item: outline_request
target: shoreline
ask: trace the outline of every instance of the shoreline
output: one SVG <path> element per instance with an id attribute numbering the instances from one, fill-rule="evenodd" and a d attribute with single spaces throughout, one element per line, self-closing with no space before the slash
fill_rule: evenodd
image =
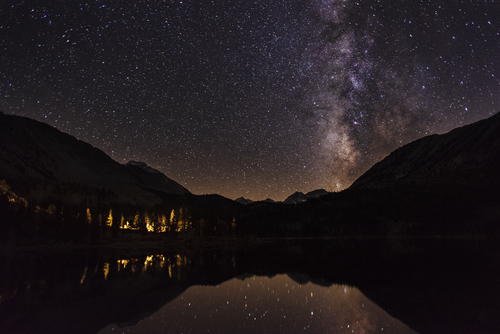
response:
<path id="1" fill-rule="evenodd" d="M 36 252 L 45 253 L 67 251 L 112 251 L 141 253 L 150 252 L 188 251 L 194 249 L 231 249 L 235 250 L 244 247 L 253 247 L 264 244 L 283 242 L 320 241 L 336 240 L 343 241 L 363 241 L 384 240 L 391 242 L 409 240 L 451 240 L 464 241 L 487 240 L 498 240 L 498 236 L 475 235 L 437 236 L 406 236 L 402 237 L 372 236 L 334 236 L 312 237 L 254 237 L 250 236 L 241 238 L 235 237 L 203 237 L 188 235 L 177 237 L 168 237 L 156 235 L 128 234 L 115 239 L 101 239 L 93 241 L 80 243 L 68 242 L 56 242 L 45 239 L 16 239 L 0 244 L 0 255 L 12 255 L 20 253 L 31 253 Z"/>
<path id="2" fill-rule="evenodd" d="M 12 255 L 22 253 L 31 253 L 35 252 L 46 253 L 66 251 L 112 251 L 145 253 L 146 252 L 153 252 L 186 251 L 192 249 L 237 249 L 243 247 L 251 247 L 262 244 L 262 240 L 259 238 L 249 237 L 245 238 L 229 237 L 197 237 L 189 236 L 177 238 L 145 235 L 128 235 L 113 239 L 101 239 L 93 241 L 80 243 L 68 242 L 56 242 L 48 240 L 18 239 L 9 241 L 0 245 L 0 255 Z"/>

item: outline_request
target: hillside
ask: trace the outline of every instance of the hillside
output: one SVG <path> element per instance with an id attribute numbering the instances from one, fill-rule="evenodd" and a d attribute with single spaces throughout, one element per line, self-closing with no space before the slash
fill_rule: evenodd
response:
<path id="1" fill-rule="evenodd" d="M 428 136 L 403 146 L 375 165 L 363 175 L 348 189 L 338 193 L 331 193 L 304 201 L 308 196 L 301 193 L 294 194 L 283 203 L 294 201 L 295 205 L 283 205 L 251 206 L 246 218 L 260 236 L 314 237 L 319 236 L 386 236 L 392 238 L 415 236 L 498 235 L 500 231 L 500 172 L 500 113 L 489 118 L 454 130 L 446 134 Z"/>
<path id="2" fill-rule="evenodd" d="M 160 194 L 184 195 L 190 192 L 176 182 L 142 163 L 131 163 L 123 165 L 115 161 L 102 151 L 88 144 L 58 130 L 44 123 L 27 118 L 0 113 L 0 179 L 5 179 L 24 197 L 31 199 L 39 200 L 49 195 L 53 195 L 55 188 L 62 189 L 62 193 L 71 193 L 59 199 L 74 204 L 90 198 L 94 200 L 101 200 L 92 195 L 97 188 L 101 193 L 105 192 L 110 195 L 107 200 L 117 202 L 128 202 L 145 206 L 161 202 Z M 81 185 L 80 189 L 74 185 Z M 70 185 L 71 191 L 66 188 Z"/>
<path id="3" fill-rule="evenodd" d="M 311 191 L 305 194 L 301 192 L 296 192 L 288 197 L 282 202 L 285 204 L 296 204 L 304 202 L 308 200 L 308 199 L 315 198 L 329 194 L 330 193 L 323 189 L 316 189 L 318 190 Z"/>
<path id="4" fill-rule="evenodd" d="M 376 164 L 360 177 L 351 185 L 350 189 L 356 189 L 379 188 L 410 185 L 419 186 L 445 186 L 449 185 L 456 186 L 468 186 L 479 187 L 500 185 L 500 124 L 500 112 L 487 119 L 455 129 L 443 135 L 433 135 L 422 138 L 401 147 Z"/>

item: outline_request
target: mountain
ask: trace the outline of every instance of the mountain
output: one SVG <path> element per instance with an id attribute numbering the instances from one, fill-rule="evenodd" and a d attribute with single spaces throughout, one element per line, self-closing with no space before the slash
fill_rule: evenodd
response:
<path id="1" fill-rule="evenodd" d="M 316 189 L 318 190 L 311 191 L 305 194 L 309 198 L 315 198 L 329 194 L 331 193 L 329 192 L 324 189 Z"/>
<path id="2" fill-rule="evenodd" d="M 266 199 L 261 202 L 270 203 L 276 203 L 273 199 L 269 198 Z"/>
<path id="3" fill-rule="evenodd" d="M 487 119 L 455 129 L 443 135 L 433 135 L 422 138 L 401 147 L 376 164 L 354 182 L 349 189 L 372 189 L 388 187 L 413 185 L 418 186 L 469 186 L 478 187 L 500 185 L 500 133 L 500 112 Z"/>
<path id="4" fill-rule="evenodd" d="M 58 130 L 44 123 L 27 118 L 0 113 L 0 179 L 6 179 L 9 185 L 16 186 L 20 195 L 30 199 L 40 200 L 47 196 L 57 196 L 56 189 L 61 192 L 59 197 L 62 201 L 75 204 L 91 197 L 93 201 L 124 202 L 145 205 L 149 205 L 161 202 L 161 194 L 168 194 L 179 195 L 189 194 L 188 190 L 159 172 L 147 166 L 143 163 L 131 162 L 125 165 L 116 162 L 102 151 L 88 144 Z"/>
<path id="5" fill-rule="evenodd" d="M 159 171 L 154 169 L 143 162 L 130 161 L 123 166 L 138 180 L 143 184 L 145 189 L 153 190 L 169 194 L 180 195 L 188 194 L 190 192 L 178 183 L 167 177 Z"/>
<path id="6" fill-rule="evenodd" d="M 285 204 L 294 204 L 301 203 L 307 201 L 308 198 L 304 193 L 300 192 L 297 191 L 288 197 L 282 202 Z"/>
<path id="7" fill-rule="evenodd" d="M 235 202 L 245 205 L 247 205 L 255 202 L 249 199 L 247 199 L 243 197 L 240 197 L 236 199 Z"/>
<path id="8" fill-rule="evenodd" d="M 283 203 L 286 204 L 295 204 L 304 202 L 311 198 L 316 198 L 325 195 L 329 194 L 329 192 L 323 189 L 319 189 L 312 191 L 305 194 L 301 192 L 296 192 L 285 199 Z"/>
<path id="9" fill-rule="evenodd" d="M 262 237 L 285 236 L 289 237 L 346 236 L 383 236 L 393 239 L 403 238 L 407 236 L 483 236 L 500 235 L 500 129 L 500 113 L 489 118 L 454 130 L 446 134 L 428 136 L 403 146 L 375 165 L 344 191 L 325 194 L 317 199 L 304 201 L 308 194 L 296 193 L 284 201 L 283 205 L 251 205 L 244 218 L 252 224 L 252 231 Z M 292 202 L 299 202 L 295 205 L 285 205 Z"/>

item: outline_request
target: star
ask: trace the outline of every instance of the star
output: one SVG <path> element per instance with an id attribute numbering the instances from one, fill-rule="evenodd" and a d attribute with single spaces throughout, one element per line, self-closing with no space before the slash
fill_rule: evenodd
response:
<path id="1" fill-rule="evenodd" d="M 157 2 L 125 0 L 115 4 L 102 1 L 66 2 L 57 5 L 45 0 L 8 2 L 0 7 L 0 109 L 6 113 L 30 117 L 47 123 L 103 150 L 118 162 L 140 160 L 161 171 L 196 194 L 215 193 L 234 199 L 243 195 L 254 200 L 269 198 L 282 200 L 295 191 L 306 192 L 321 188 L 331 191 L 345 189 L 366 170 L 397 147 L 428 134 L 445 132 L 455 127 L 487 117 L 497 111 L 500 68 L 496 65 L 500 39 L 497 27 L 500 8 L 492 2 L 424 2 L 413 0 L 398 3 L 372 0 L 358 1 L 230 1 L 198 2 L 174 1 Z"/>

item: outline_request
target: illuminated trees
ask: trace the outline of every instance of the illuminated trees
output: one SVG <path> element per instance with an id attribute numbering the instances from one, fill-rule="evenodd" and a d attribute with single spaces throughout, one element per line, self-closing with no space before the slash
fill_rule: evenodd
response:
<path id="1" fill-rule="evenodd" d="M 0 195 L 5 195 L 9 191 L 10 187 L 5 180 L 0 180 Z"/>
<path id="2" fill-rule="evenodd" d="M 87 207 L 86 216 L 87 221 L 90 225 L 92 222 L 92 217 L 90 211 L 89 207 L 88 209 Z"/>
<path id="3" fill-rule="evenodd" d="M 110 209 L 108 217 L 106 223 L 107 226 L 111 227 L 113 225 L 113 221 L 112 210 Z"/>

